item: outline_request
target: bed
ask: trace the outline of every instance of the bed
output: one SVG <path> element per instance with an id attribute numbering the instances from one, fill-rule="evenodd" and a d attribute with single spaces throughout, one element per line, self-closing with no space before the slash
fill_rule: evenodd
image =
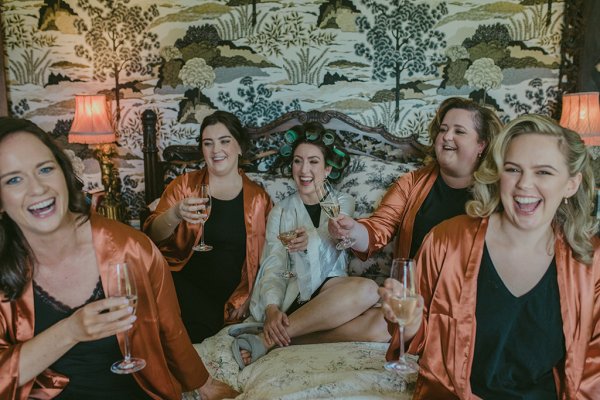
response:
<path id="1" fill-rule="evenodd" d="M 401 392 L 405 383 L 394 374 L 383 369 L 384 357 L 388 344 L 355 342 L 294 346 L 274 350 L 241 371 L 233 358 L 231 350 L 232 339 L 226 326 L 220 333 L 195 346 L 213 378 L 226 383 L 241 394 L 235 399 L 312 399 L 325 398 L 348 399 L 410 399 L 411 387 Z M 262 127 L 248 129 L 254 147 L 242 164 L 248 176 L 263 185 L 274 201 L 279 201 L 295 189 L 291 179 L 273 171 L 272 165 L 283 140 L 283 133 L 294 125 L 316 120 L 339 134 L 351 156 L 351 162 L 337 188 L 350 194 L 356 199 L 355 217 L 368 216 L 376 206 L 389 184 L 399 176 L 422 165 L 426 150 L 415 136 L 400 138 L 391 135 L 382 127 L 367 127 L 339 111 L 293 111 Z M 202 166 L 201 154 L 196 145 L 173 145 L 165 148 L 160 159 L 156 141 L 156 114 L 150 109 L 142 114 L 144 131 L 145 200 L 148 205 L 159 197 L 166 183 L 177 175 Z M 392 249 L 391 243 L 374 257 L 364 262 L 352 256 L 349 266 L 349 274 L 372 278 L 380 284 L 388 275 Z M 198 398 L 193 393 L 187 398 Z"/>

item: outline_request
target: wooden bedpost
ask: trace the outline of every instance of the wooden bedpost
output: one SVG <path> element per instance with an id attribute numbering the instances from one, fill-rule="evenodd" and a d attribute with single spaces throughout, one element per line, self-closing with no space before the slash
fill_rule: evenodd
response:
<path id="1" fill-rule="evenodd" d="M 148 109 L 144 111 L 142 115 L 143 137 L 144 171 L 145 195 L 145 202 L 148 204 L 161 195 L 163 190 L 162 179 L 157 179 L 157 176 L 162 176 L 162 170 L 158 158 L 158 149 L 156 143 L 157 129 L 156 131 L 157 116 L 156 112 Z"/>
<path id="2" fill-rule="evenodd" d="M 4 30 L 3 26 L 4 22 L 3 21 L 2 11 L 0 8 L 0 116 L 9 116 L 8 103 L 8 94 L 6 82 L 5 58 L 3 40 L 4 42 L 3 35 Z"/>

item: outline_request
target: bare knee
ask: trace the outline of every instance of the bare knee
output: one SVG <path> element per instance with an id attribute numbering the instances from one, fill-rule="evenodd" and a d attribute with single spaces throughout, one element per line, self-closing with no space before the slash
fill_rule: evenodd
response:
<path id="1" fill-rule="evenodd" d="M 365 337 L 364 341 L 377 342 L 390 342 L 391 337 L 388 331 L 388 324 L 384 318 L 380 308 L 371 308 L 364 313 L 363 316 L 366 317 L 368 322 L 366 324 L 364 333 Z"/>
<path id="2" fill-rule="evenodd" d="M 371 279 L 362 277 L 349 277 L 350 284 L 352 285 L 352 296 L 356 299 L 357 303 L 362 305 L 368 308 L 374 305 L 379 299 L 378 291 L 378 286 L 376 282 Z"/>

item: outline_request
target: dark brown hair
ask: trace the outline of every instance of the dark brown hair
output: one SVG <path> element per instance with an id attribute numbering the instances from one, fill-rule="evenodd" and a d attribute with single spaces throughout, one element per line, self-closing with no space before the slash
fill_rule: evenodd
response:
<path id="1" fill-rule="evenodd" d="M 246 130 L 237 116 L 229 112 L 218 110 L 203 119 L 200 129 L 200 134 L 198 138 L 199 146 L 200 150 L 202 150 L 202 136 L 206 127 L 222 123 L 228 130 L 240 146 L 243 158 L 250 147 L 250 139 Z"/>
<path id="2" fill-rule="evenodd" d="M 3 213 L 0 222 L 0 291 L 4 296 L 4 301 L 17 299 L 22 293 L 24 287 L 31 278 L 32 268 L 35 261 L 33 253 L 20 228 L 7 214 Z M 81 215 L 81 223 L 89 219 L 90 207 L 81 191 L 81 185 L 76 176 L 69 158 L 58 144 L 50 138 L 48 134 L 36 125 L 28 120 L 8 117 L 0 117 L 0 147 L 5 138 L 13 134 L 22 132 L 31 134 L 40 140 L 51 151 L 64 175 L 69 195 L 69 210 Z"/>

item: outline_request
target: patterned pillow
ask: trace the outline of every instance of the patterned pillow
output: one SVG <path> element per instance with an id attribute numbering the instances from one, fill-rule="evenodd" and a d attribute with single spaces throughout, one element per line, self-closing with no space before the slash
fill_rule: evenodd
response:
<path id="1" fill-rule="evenodd" d="M 354 156 L 346 170 L 346 175 L 337 186 L 338 190 L 346 192 L 353 196 L 356 203 L 355 218 L 369 217 L 375 209 L 389 186 L 402 175 L 419 167 L 419 163 L 386 162 L 370 156 Z M 385 278 L 389 276 L 389 271 L 393 250 L 393 241 L 366 261 L 361 261 L 352 254 L 350 258 L 349 271 L 350 275 L 368 277 L 382 283 Z M 262 185 L 276 203 L 295 191 L 295 184 L 291 178 L 273 174 L 248 172 L 247 175 L 256 182 Z"/>
<path id="2" fill-rule="evenodd" d="M 350 165 L 347 170 L 347 174 L 339 185 L 339 189 L 345 191 L 353 196 L 356 203 L 355 218 L 369 217 L 377 207 L 390 185 L 404 174 L 420 167 L 419 163 L 414 162 L 410 163 L 387 162 L 368 156 L 352 157 Z M 375 280 L 380 284 L 388 277 L 394 246 L 395 239 L 370 258 L 363 262 L 353 255 L 350 256 L 349 275 L 368 277 Z"/>
<path id="3" fill-rule="evenodd" d="M 296 186 L 294 182 L 291 178 L 276 174 L 261 173 L 253 172 L 247 172 L 246 175 L 255 182 L 262 186 L 270 196 L 274 203 L 277 203 L 283 199 L 296 191 Z"/>

